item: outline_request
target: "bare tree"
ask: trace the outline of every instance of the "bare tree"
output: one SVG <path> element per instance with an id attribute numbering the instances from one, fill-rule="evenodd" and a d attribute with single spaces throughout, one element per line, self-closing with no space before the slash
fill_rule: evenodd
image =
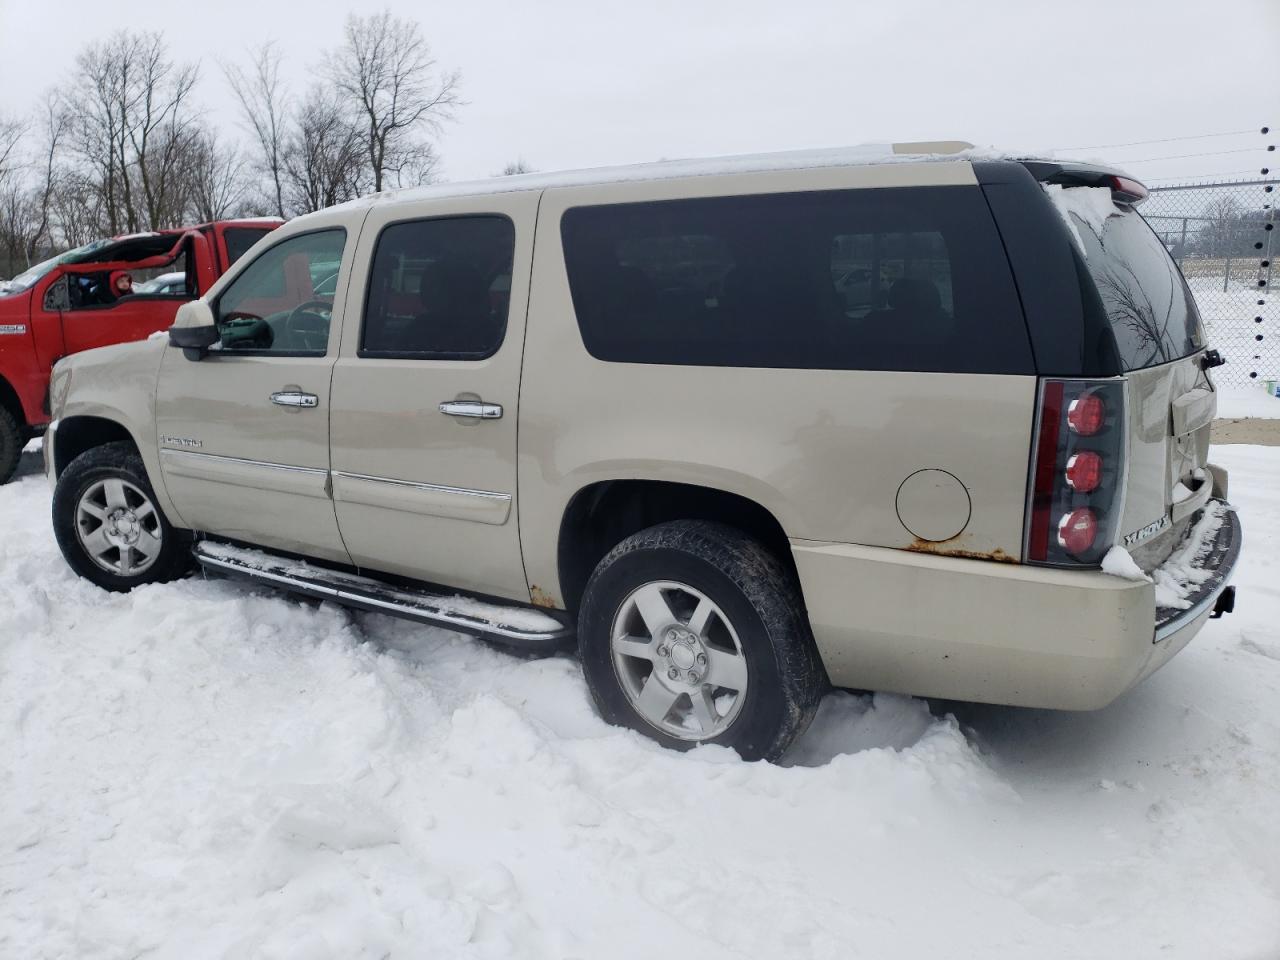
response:
<path id="1" fill-rule="evenodd" d="M 26 120 L 0 117 L 0 270 L 4 276 L 20 272 L 30 264 L 27 254 L 32 227 L 31 193 L 25 175 L 25 160 L 21 147 L 29 126 Z"/>
<path id="2" fill-rule="evenodd" d="M 246 189 L 242 174 L 245 164 L 244 158 L 234 148 L 222 149 L 212 134 L 202 133 L 195 137 L 188 152 L 187 189 L 191 213 L 195 220 L 204 222 L 228 218 L 243 200 Z"/>
<path id="3" fill-rule="evenodd" d="M 46 102 L 43 114 L 44 138 L 43 150 L 38 156 L 27 159 L 24 166 L 12 161 L 15 154 L 12 150 L 8 155 L 12 164 L 8 173 L 0 169 L 0 243 L 5 249 L 11 270 L 14 266 L 28 267 L 48 253 L 54 245 L 51 227 L 51 205 L 56 179 L 55 162 L 65 127 L 65 119 L 58 109 L 56 98 L 50 97 Z"/>
<path id="4" fill-rule="evenodd" d="M 503 168 L 499 176 L 507 176 L 520 175 L 535 172 L 533 168 L 520 156 L 514 161 L 508 162 Z"/>
<path id="5" fill-rule="evenodd" d="M 57 224 L 60 241 L 59 246 L 70 248 L 81 246 L 109 232 L 104 199 L 95 180 L 75 170 L 57 173 L 51 200 L 52 218 Z"/>
<path id="6" fill-rule="evenodd" d="M 458 72 L 438 73 L 436 63 L 416 21 L 399 19 L 387 11 L 366 17 L 348 16 L 344 42 L 326 61 L 327 76 L 360 117 L 362 144 L 375 193 L 390 185 L 427 182 L 432 178 L 437 159 L 431 140 L 462 103 L 459 94 L 460 76 Z"/>
<path id="7" fill-rule="evenodd" d="M 76 150 L 92 174 L 105 208 L 108 229 L 112 232 L 133 231 L 166 225 L 183 212 L 182 175 L 195 126 L 187 102 L 199 75 L 194 65 L 175 65 L 170 59 L 161 33 L 128 34 L 122 31 L 105 41 L 90 45 L 77 59 L 77 74 L 63 95 L 67 116 L 74 118 L 72 130 Z"/>
<path id="8" fill-rule="evenodd" d="M 1202 225 L 1197 241 L 1201 252 L 1211 257 L 1231 256 L 1239 238 L 1245 235 L 1250 225 L 1244 221 L 1244 208 L 1237 198 L 1228 193 L 1216 197 L 1205 205 L 1201 213 Z"/>
<path id="9" fill-rule="evenodd" d="M 68 128 L 68 118 L 61 109 L 56 93 L 49 93 L 45 99 L 43 115 L 45 139 L 40 178 L 37 187 L 38 194 L 35 203 L 37 216 L 27 250 L 28 260 L 33 260 L 37 252 L 37 246 L 42 243 L 49 247 L 55 246 L 52 234 L 52 212 L 53 196 L 57 187 L 58 175 L 57 160 Z"/>
<path id="10" fill-rule="evenodd" d="M 260 152 L 258 163 L 261 171 L 270 178 L 276 216 L 285 216 L 284 178 L 284 161 L 288 107 L 287 91 L 280 78 L 281 57 L 273 42 L 268 42 L 251 51 L 250 71 L 246 74 L 239 66 L 224 67 L 224 73 L 240 105 L 244 121 L 256 140 Z"/>
<path id="11" fill-rule="evenodd" d="M 295 111 L 292 131 L 283 152 L 283 166 L 289 206 L 295 214 L 313 211 L 359 196 L 363 185 L 364 159 L 360 132 L 336 98 L 323 87 L 316 85 Z"/>
<path id="12" fill-rule="evenodd" d="M 18 148 L 27 130 L 27 124 L 24 120 L 6 118 L 0 115 L 0 183 L 4 183 L 15 174 L 18 156 Z"/>

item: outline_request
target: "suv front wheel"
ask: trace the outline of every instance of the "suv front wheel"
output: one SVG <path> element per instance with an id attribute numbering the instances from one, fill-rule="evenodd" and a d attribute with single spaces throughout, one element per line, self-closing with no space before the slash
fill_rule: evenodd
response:
<path id="1" fill-rule="evenodd" d="M 579 647 L 585 675 L 599 711 L 608 722 L 631 727 L 672 748 L 685 749 L 704 742 L 733 747 L 745 759 L 777 759 L 810 722 L 827 683 L 794 579 L 770 552 L 734 527 L 702 521 L 675 521 L 643 530 L 620 543 L 600 562 L 587 585 L 579 617 Z"/>
<path id="2" fill-rule="evenodd" d="M 66 561 L 79 575 L 108 590 L 122 593 L 142 584 L 172 580 L 183 575 L 190 567 L 191 534 L 172 527 L 159 509 L 140 457 L 130 445 L 117 442 L 94 448 L 73 459 L 58 479 L 53 500 L 53 523 L 55 535 Z"/>

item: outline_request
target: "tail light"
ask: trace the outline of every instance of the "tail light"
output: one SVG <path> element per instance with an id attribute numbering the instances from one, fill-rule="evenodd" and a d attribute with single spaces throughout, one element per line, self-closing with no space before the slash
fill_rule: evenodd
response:
<path id="1" fill-rule="evenodd" d="M 1096 565 L 1112 544 L 1122 505 L 1125 450 L 1125 381 L 1046 379 L 1040 385 L 1033 463 L 1030 470 L 1025 557 L 1028 562 L 1056 565 Z"/>

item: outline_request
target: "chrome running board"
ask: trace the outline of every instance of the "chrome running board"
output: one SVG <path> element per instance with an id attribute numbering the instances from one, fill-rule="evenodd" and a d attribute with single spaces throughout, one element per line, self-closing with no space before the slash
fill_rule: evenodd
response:
<path id="1" fill-rule="evenodd" d="M 573 629 L 551 613 L 531 607 L 499 604 L 459 595 L 438 594 L 402 588 L 372 578 L 332 570 L 255 549 L 201 539 L 193 548 L 194 559 L 206 570 L 263 582 L 279 589 L 345 605 L 407 619 L 456 632 L 492 640 L 514 648 L 540 653 L 558 650 L 573 637 Z"/>

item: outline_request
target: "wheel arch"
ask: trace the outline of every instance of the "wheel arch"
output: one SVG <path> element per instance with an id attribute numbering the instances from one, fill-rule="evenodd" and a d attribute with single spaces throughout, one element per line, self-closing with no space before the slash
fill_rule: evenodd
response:
<path id="1" fill-rule="evenodd" d="M 92 415 L 77 415 L 59 421 L 54 437 L 53 460 L 55 478 L 60 477 L 67 465 L 78 456 L 91 449 L 113 442 L 126 442 L 136 451 L 141 453 L 140 445 L 129 430 L 117 421 L 105 417 Z"/>
<path id="2" fill-rule="evenodd" d="M 0 373 L 0 406 L 13 415 L 21 428 L 27 428 L 27 418 L 20 398 L 16 390 L 5 376 Z"/>
<path id="3" fill-rule="evenodd" d="M 747 533 L 775 555 L 801 588 L 788 538 L 778 518 L 758 501 L 717 488 L 680 482 L 639 479 L 618 479 L 593 482 L 579 489 L 568 501 L 561 518 L 556 553 L 557 574 L 564 608 L 576 613 L 587 582 L 598 563 L 615 545 L 635 533 L 660 523 L 677 520 L 706 520 L 724 523 Z"/>

